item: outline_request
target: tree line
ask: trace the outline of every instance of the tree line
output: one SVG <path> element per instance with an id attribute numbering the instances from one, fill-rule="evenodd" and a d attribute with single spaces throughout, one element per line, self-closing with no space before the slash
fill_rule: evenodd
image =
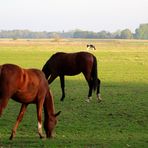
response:
<path id="1" fill-rule="evenodd" d="M 111 33 L 112 32 L 102 31 L 98 32 L 88 31 L 77 30 L 65 32 L 49 32 L 45 31 L 41 32 L 35 32 L 27 30 L 1 30 L 0 33 L 0 38 L 11 38 L 15 39 L 22 38 L 26 38 L 30 39 L 32 38 L 36 39 L 43 38 L 83 38 L 88 39 L 86 38 L 93 39 L 148 39 L 148 24 L 140 24 L 138 28 L 136 30 L 135 28 L 135 33 L 131 33 L 133 32 L 129 29 L 119 30 L 115 32 Z"/>

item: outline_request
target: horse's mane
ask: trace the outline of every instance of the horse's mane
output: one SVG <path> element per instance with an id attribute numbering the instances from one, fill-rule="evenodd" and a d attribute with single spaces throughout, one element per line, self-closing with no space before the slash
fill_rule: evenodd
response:
<path id="1" fill-rule="evenodd" d="M 54 57 L 62 54 L 67 54 L 64 52 L 57 52 L 50 57 Z"/>

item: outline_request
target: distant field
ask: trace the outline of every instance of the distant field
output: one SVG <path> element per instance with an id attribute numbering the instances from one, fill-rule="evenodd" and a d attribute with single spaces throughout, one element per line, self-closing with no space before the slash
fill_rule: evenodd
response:
<path id="1" fill-rule="evenodd" d="M 98 63 L 98 69 L 99 77 L 102 81 L 101 92 L 103 100 L 101 103 L 97 103 L 95 95 L 93 95 L 93 101 L 87 104 L 85 101 L 88 91 L 88 87 L 84 79 L 82 74 L 71 77 L 66 77 L 66 97 L 64 102 L 60 102 L 61 91 L 60 86 L 59 79 L 57 79 L 52 83 L 51 87 L 54 97 L 56 111 L 62 110 L 59 120 L 55 130 L 56 132 L 56 137 L 50 140 L 46 139 L 40 140 L 37 131 L 37 126 L 36 109 L 34 105 L 30 105 L 17 131 L 16 138 L 12 141 L 8 140 L 20 108 L 20 104 L 11 100 L 0 119 L 0 148 L 10 147 L 19 148 L 38 147 L 63 148 L 68 147 L 81 148 L 124 148 L 128 147 L 135 148 L 148 148 L 148 68 L 148 41 L 132 40 L 83 40 L 79 39 L 75 40 L 69 39 L 61 39 L 57 41 L 53 39 L 41 40 L 23 40 L 1 39 L 0 42 L 0 64 L 9 63 L 14 63 L 26 68 L 30 68 L 32 67 L 41 69 L 44 64 L 53 53 L 60 51 L 71 52 L 86 51 L 86 45 L 91 43 L 95 45 L 97 50 L 95 51 L 89 51 L 97 57 Z"/>

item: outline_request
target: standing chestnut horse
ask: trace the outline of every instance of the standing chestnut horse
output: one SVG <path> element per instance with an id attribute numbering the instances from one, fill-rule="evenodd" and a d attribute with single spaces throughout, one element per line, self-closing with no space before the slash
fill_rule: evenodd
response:
<path id="1" fill-rule="evenodd" d="M 16 65 L 10 64 L 5 64 L 0 66 L 0 117 L 4 108 L 5 108 L 7 104 L 9 99 L 11 98 L 16 101 L 22 103 L 21 109 L 16 122 L 12 130 L 11 134 L 10 139 L 13 139 L 16 133 L 18 126 L 22 119 L 28 105 L 32 103 L 36 104 L 37 109 L 38 127 L 38 132 L 41 139 L 43 137 L 42 130 L 42 109 L 44 106 L 44 114 L 45 118 L 44 123 L 44 128 L 46 132 L 46 136 L 48 137 L 52 137 L 52 132 L 55 126 L 57 121 L 56 117 L 60 112 L 56 113 L 55 115 L 53 97 L 51 93 L 51 91 L 49 91 L 48 83 L 43 72 L 39 70 L 35 69 L 23 69 Z"/>
<path id="2" fill-rule="evenodd" d="M 97 72 L 97 61 L 95 56 L 90 53 L 86 52 L 69 53 L 59 52 L 55 53 L 57 54 L 52 55 L 50 59 L 47 61 L 42 70 L 44 72 L 47 79 L 48 79 L 49 75 L 50 77 L 48 81 L 49 85 L 50 84 L 53 82 L 55 78 L 59 76 L 60 78 L 62 93 L 61 101 L 63 101 L 65 96 L 65 92 L 64 89 L 65 85 L 64 80 L 64 75 L 66 75 L 71 76 L 76 75 L 82 72 L 85 78 L 88 83 L 89 88 L 88 99 L 86 100 L 88 103 L 91 98 L 92 94 L 92 89 L 96 90 L 97 87 L 97 97 L 98 101 L 101 101 L 100 92 L 100 80 L 98 79 Z"/>

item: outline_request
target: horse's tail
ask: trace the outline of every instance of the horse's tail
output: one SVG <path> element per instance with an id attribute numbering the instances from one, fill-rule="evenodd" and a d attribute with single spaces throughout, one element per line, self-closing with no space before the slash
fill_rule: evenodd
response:
<path id="1" fill-rule="evenodd" d="M 2 71 L 2 65 L 0 65 L 0 87 L 1 87 L 1 71 Z M 2 106 L 1 103 L 0 103 L 0 117 L 2 113 L 3 107 Z M 1 98 L 1 92 L 0 92 L 0 102 L 3 102 L 1 101 L 3 99 Z M 1 91 L 1 90 L 0 90 Z"/>
<path id="2" fill-rule="evenodd" d="M 5 93 L 3 93 L 2 88 L 3 88 L 3 84 L 2 71 L 3 66 L 1 64 L 0 66 L 0 117 L 2 114 L 3 110 L 7 105 L 9 98 L 7 98 L 5 97 Z"/>
<path id="3" fill-rule="evenodd" d="M 93 56 L 93 64 L 91 76 L 92 76 L 93 83 L 93 87 L 94 91 L 95 91 L 97 87 L 98 82 L 97 78 L 98 79 L 97 65 L 97 60 L 95 56 Z"/>

